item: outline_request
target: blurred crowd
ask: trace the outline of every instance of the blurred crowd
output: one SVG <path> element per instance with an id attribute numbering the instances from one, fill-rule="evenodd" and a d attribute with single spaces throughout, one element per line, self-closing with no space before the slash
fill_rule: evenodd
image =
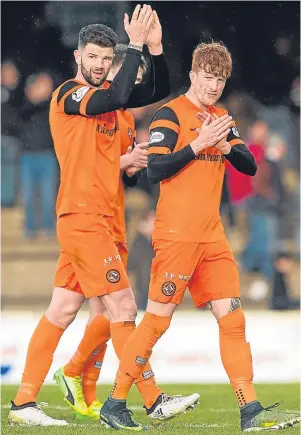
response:
<path id="1" fill-rule="evenodd" d="M 269 306 L 273 309 L 295 309 L 299 303 L 291 296 L 289 278 L 294 262 L 300 255 L 300 126 L 300 76 L 296 75 L 290 86 L 274 104 L 265 104 L 246 91 L 230 89 L 222 103 L 236 121 L 240 134 L 255 157 L 258 167 L 256 177 L 248 177 L 237 172 L 231 165 L 227 165 L 220 210 L 227 234 L 234 250 L 242 272 L 255 277 L 249 290 L 249 297 L 254 300 L 264 299 L 272 285 L 272 291 Z M 17 61 L 12 58 L 3 58 L 1 66 L 1 98 L 2 120 L 1 141 L 2 165 L 1 207 L 22 207 L 24 214 L 23 234 L 26 239 L 33 240 L 42 232 L 51 239 L 55 237 L 55 203 L 59 180 L 59 174 L 48 122 L 49 103 L 53 91 L 66 77 L 59 76 L 54 70 L 40 69 L 27 76 L 20 72 Z M 159 186 L 149 184 L 145 171 L 143 171 L 137 188 L 127 190 L 127 220 L 130 251 L 129 272 L 136 288 L 138 308 L 145 308 L 146 294 L 148 287 L 150 263 L 153 256 L 151 237 L 154 220 L 154 212 L 159 192 Z M 162 103 L 132 110 L 135 117 L 137 130 L 137 142 L 149 141 L 148 127 L 153 114 Z M 274 45 L 281 59 L 288 57 L 288 39 L 279 37 Z M 174 85 L 172 98 L 185 91 L 184 86 L 176 89 Z"/>

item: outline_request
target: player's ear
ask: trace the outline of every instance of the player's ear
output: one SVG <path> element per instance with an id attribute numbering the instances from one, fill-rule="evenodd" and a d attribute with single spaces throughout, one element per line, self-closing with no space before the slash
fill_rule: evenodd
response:
<path id="1" fill-rule="evenodd" d="M 189 74 L 190 80 L 192 85 L 193 83 L 194 85 L 196 77 L 196 73 L 194 71 L 190 71 Z"/>
<path id="2" fill-rule="evenodd" d="M 81 54 L 79 50 L 75 50 L 74 53 L 75 60 L 78 65 L 81 65 Z"/>

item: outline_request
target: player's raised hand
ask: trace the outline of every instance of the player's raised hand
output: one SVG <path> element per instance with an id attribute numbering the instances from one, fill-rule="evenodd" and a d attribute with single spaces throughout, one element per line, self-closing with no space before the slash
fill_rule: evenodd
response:
<path id="1" fill-rule="evenodd" d="M 205 149 L 209 147 L 214 146 L 223 139 L 227 137 L 230 132 L 230 126 L 232 122 L 232 117 L 227 114 L 212 121 L 209 113 L 208 112 L 201 128 L 197 129 L 198 136 L 195 140 L 191 142 L 191 146 L 196 156 L 200 153 Z"/>
<path id="2" fill-rule="evenodd" d="M 128 14 L 124 14 L 124 26 L 125 30 L 129 37 L 131 44 L 139 46 L 143 46 L 145 42 L 154 19 L 153 17 L 152 10 L 151 6 L 145 4 L 141 9 L 141 5 L 137 5 L 133 13 L 131 20 L 129 20 Z"/>
<path id="3" fill-rule="evenodd" d="M 151 54 L 154 55 L 158 55 L 162 53 L 163 52 L 162 43 L 162 29 L 160 21 L 156 11 L 152 11 L 153 17 L 153 22 L 151 26 L 146 40 L 145 43 L 148 47 Z"/>

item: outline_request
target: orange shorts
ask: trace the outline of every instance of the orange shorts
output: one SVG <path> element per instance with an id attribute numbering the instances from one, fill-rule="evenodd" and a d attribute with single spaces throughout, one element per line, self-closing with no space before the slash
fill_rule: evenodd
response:
<path id="1" fill-rule="evenodd" d="M 238 270 L 228 240 L 224 239 L 221 241 L 210 243 L 188 243 L 160 240 L 155 240 L 153 244 L 155 252 L 155 257 L 152 263 L 149 296 L 151 300 L 163 303 L 169 303 L 180 304 L 184 295 L 186 288 L 188 288 L 190 292 L 196 308 L 210 301 L 233 297 L 239 297 L 240 295 Z"/>
<path id="2" fill-rule="evenodd" d="M 61 249 L 56 271 L 54 287 L 62 287 L 77 292 L 82 293 L 86 298 L 90 298 L 104 295 L 130 287 L 130 284 L 121 257 L 115 244 L 111 230 L 111 222 L 112 218 L 102 215 L 86 214 L 68 214 L 60 217 L 57 222 L 57 231 Z"/>
<path id="3" fill-rule="evenodd" d="M 128 256 L 128 250 L 127 245 L 126 243 L 116 242 L 115 242 L 122 262 L 124 266 L 125 270 L 127 270 Z"/>

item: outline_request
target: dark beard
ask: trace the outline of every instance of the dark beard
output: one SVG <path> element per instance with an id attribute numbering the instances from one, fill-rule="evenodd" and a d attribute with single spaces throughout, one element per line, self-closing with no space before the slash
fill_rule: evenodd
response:
<path id="1" fill-rule="evenodd" d="M 86 81 L 92 86 L 99 87 L 105 82 L 107 75 L 103 78 L 99 79 L 93 79 L 91 73 L 84 68 L 83 64 L 81 64 L 81 72 Z"/>

